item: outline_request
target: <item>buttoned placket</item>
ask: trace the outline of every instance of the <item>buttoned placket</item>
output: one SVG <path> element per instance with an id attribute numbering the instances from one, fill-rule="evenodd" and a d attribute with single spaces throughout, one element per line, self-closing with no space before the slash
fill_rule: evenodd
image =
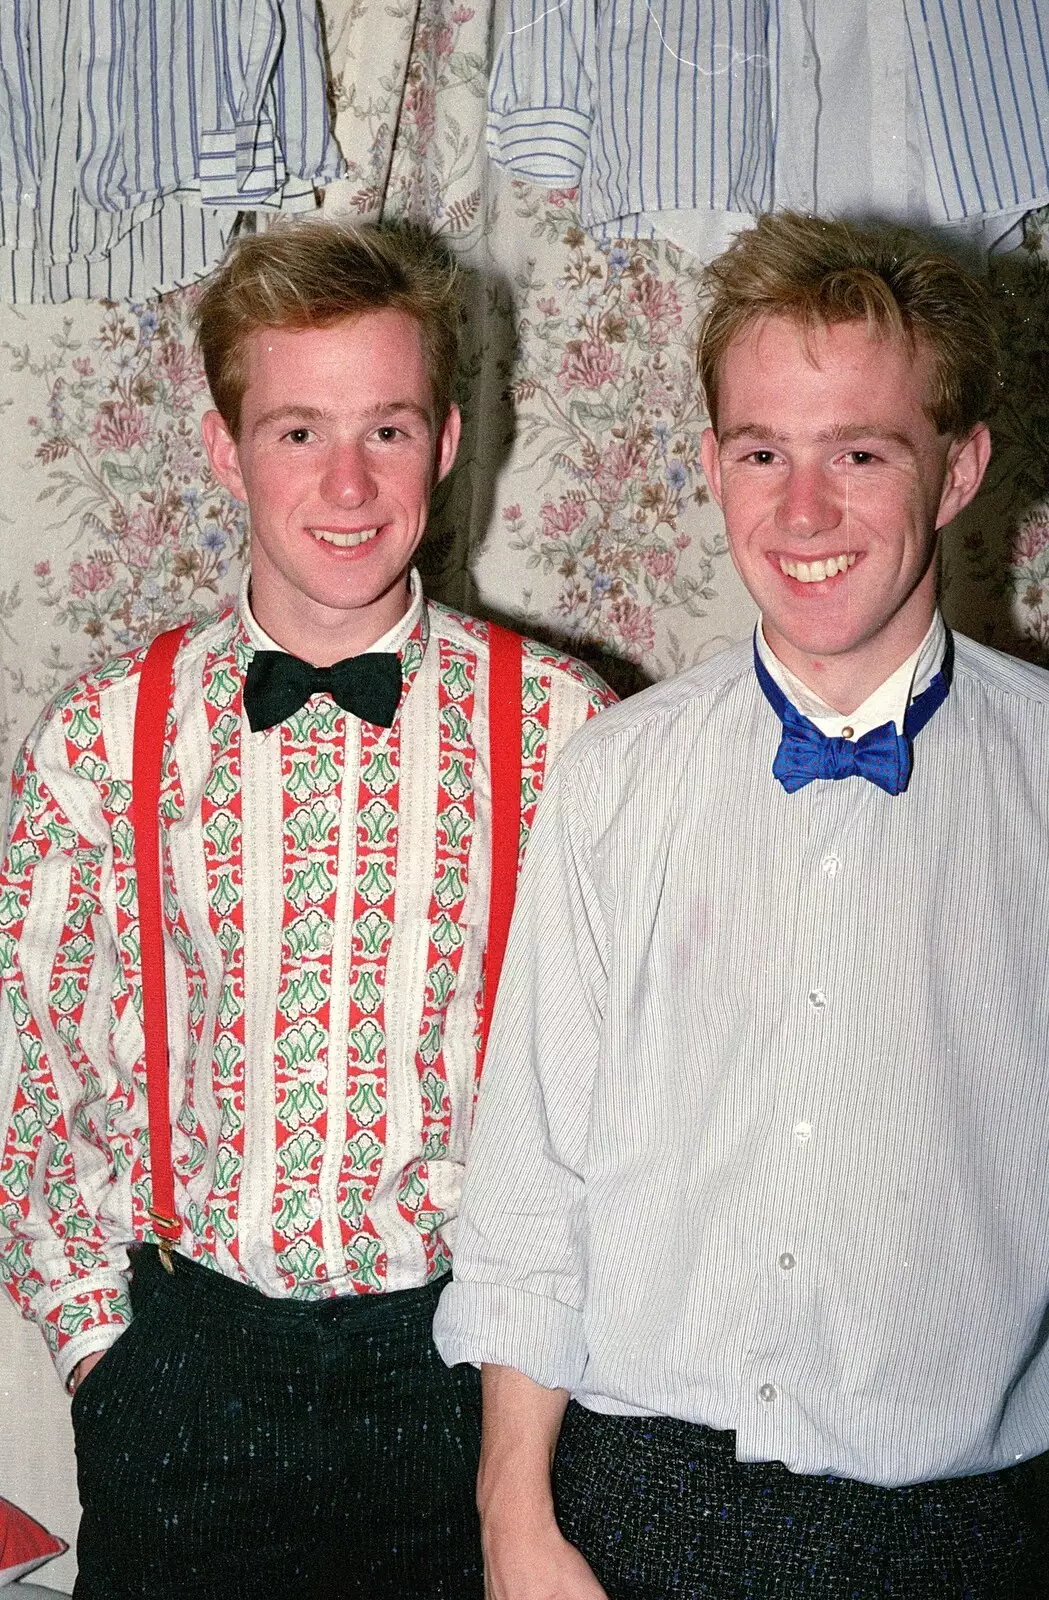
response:
<path id="1" fill-rule="evenodd" d="M 840 933 L 842 889 L 847 880 L 850 837 L 860 810 L 875 800 L 872 786 L 856 777 L 838 782 L 818 781 L 785 798 L 785 804 L 803 809 L 808 838 L 804 849 L 791 951 L 784 951 L 784 1014 L 795 1019 L 779 1065 L 772 1116 L 778 1160 L 778 1181 L 770 1183 L 770 1210 L 767 1220 L 767 1256 L 760 1264 L 761 1281 L 767 1286 L 757 1307 L 764 1333 L 761 1344 L 749 1343 L 743 1376 L 744 1398 L 750 1394 L 749 1410 L 761 1434 L 767 1427 L 783 1438 L 784 1406 L 790 1406 L 789 1378 L 773 1351 L 780 1340 L 786 1353 L 790 1322 L 804 1300 L 814 1265 L 806 1255 L 799 1213 L 804 1214 L 802 1195 L 819 1150 L 818 1086 L 834 1064 L 828 1057 L 835 1005 L 839 1003 L 835 949 Z"/>

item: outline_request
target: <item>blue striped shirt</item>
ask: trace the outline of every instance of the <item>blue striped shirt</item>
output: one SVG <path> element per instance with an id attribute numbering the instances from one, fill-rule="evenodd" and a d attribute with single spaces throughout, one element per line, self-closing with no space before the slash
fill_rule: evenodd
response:
<path id="1" fill-rule="evenodd" d="M 839 22 L 838 0 L 722 0 L 717 6 L 666 0 L 511 0 L 508 27 L 496 59 L 491 88 L 488 137 L 491 153 L 521 176 L 546 184 L 580 187 L 582 221 L 601 233 L 628 219 L 679 209 L 752 214 L 789 203 L 820 209 L 792 191 L 788 172 L 820 158 L 816 145 L 862 138 L 847 111 L 832 131 L 820 79 L 819 32 Z M 872 41 L 869 67 L 855 67 L 878 74 L 887 29 L 900 58 L 888 77 L 908 80 L 930 197 L 927 220 L 935 226 L 983 214 L 1019 212 L 1049 199 L 1049 22 L 1039 15 L 1039 0 L 881 0 L 848 16 Z M 814 108 L 811 150 L 797 151 L 798 123 L 792 97 L 810 95 Z M 877 103 L 884 89 L 880 81 L 868 97 Z"/>
<path id="2" fill-rule="evenodd" d="M 74 296 L 139 297 L 194 280 L 216 264 L 241 210 L 313 208 L 316 188 L 340 175 L 342 164 L 327 117 L 327 86 L 319 17 L 312 0 L 6 0 L 0 8 L 0 296 L 16 301 L 63 301 Z"/>

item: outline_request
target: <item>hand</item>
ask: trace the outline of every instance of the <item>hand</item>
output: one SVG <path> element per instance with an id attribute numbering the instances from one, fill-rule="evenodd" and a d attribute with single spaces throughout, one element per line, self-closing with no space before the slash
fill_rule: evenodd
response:
<path id="1" fill-rule="evenodd" d="M 539 1536 L 525 1537 L 486 1531 L 485 1548 L 486 1600 L 608 1600 L 606 1592 L 579 1551 L 562 1536 L 556 1526 Z"/>
<path id="2" fill-rule="evenodd" d="M 80 1384 L 87 1375 L 98 1363 L 106 1353 L 105 1349 L 90 1353 L 79 1361 L 73 1370 L 71 1392 L 75 1393 Z"/>

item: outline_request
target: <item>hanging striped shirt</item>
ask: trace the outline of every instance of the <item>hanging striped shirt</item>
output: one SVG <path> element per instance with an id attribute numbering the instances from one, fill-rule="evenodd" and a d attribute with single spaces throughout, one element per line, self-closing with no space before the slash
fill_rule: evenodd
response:
<path id="1" fill-rule="evenodd" d="M 511 0 L 507 29 L 498 52 L 491 85 L 488 139 L 493 156 L 522 176 L 547 184 L 581 187 L 581 218 L 599 233 L 630 232 L 624 221 L 680 208 L 750 214 L 786 204 L 823 210 L 819 195 L 810 194 L 812 175 L 829 146 L 831 161 L 862 142 L 886 95 L 898 98 L 898 122 L 911 114 L 925 188 L 919 210 L 932 226 L 985 213 L 1019 212 L 1049 199 L 1049 26 L 1039 0 L 877 0 L 848 14 L 848 28 L 859 25 L 863 54 L 840 51 L 831 70 L 874 74 L 877 86 L 858 83 L 853 97 L 822 77 L 821 48 L 839 52 L 840 0 L 728 0 L 714 6 L 664 0 Z M 884 210 L 876 150 L 871 191 L 850 197 L 873 211 Z M 880 141 L 893 168 L 899 163 L 898 127 Z"/>
<path id="2" fill-rule="evenodd" d="M 63 301 L 75 296 L 139 298 L 195 280 L 220 259 L 240 211 L 313 208 L 316 188 L 338 177 L 343 166 L 329 125 L 325 66 L 316 0 L 73 0 L 6 0 L 0 11 L 0 296 L 16 301 Z"/>

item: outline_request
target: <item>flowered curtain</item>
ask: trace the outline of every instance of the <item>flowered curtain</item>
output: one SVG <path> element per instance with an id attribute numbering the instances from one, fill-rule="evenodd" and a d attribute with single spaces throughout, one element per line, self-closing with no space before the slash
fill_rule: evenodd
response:
<path id="1" fill-rule="evenodd" d="M 624 690 L 677 670 L 746 635 L 754 617 L 726 553 L 722 523 L 697 466 L 704 420 L 690 355 L 699 314 L 698 263 L 665 243 L 628 240 L 599 245 L 580 229 L 574 196 L 512 180 L 485 158 L 483 128 L 494 11 L 488 0 L 325 0 L 339 142 L 350 174 L 327 192 L 327 209 L 360 218 L 409 215 L 437 226 L 468 270 L 469 322 L 460 389 L 466 423 L 460 464 L 439 495 L 422 561 L 430 591 L 452 603 L 511 621 L 586 655 Z M 217 607 L 234 594 L 246 543 L 243 517 L 210 476 L 197 436 L 206 390 L 187 326 L 192 290 L 138 306 L 76 301 L 62 308 L 0 306 L 0 402 L 5 444 L 0 520 L 0 764 L 5 765 L 47 698 L 83 665 L 150 636 L 171 619 Z M 1049 219 L 1031 218 L 1026 248 L 994 269 L 1007 352 L 1007 389 L 996 428 L 998 450 L 988 489 L 948 536 L 944 567 L 945 605 L 950 621 L 1002 647 L 1049 661 Z"/>

